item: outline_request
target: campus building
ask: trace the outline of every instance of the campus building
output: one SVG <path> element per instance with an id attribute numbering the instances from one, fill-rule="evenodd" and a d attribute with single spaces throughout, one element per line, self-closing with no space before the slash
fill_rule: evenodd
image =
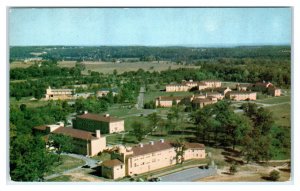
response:
<path id="1" fill-rule="evenodd" d="M 271 87 L 268 87 L 268 94 L 274 96 L 281 96 L 281 89 L 277 88 L 273 86 L 269 86 Z"/>
<path id="2" fill-rule="evenodd" d="M 276 87 L 271 83 L 270 82 L 266 82 L 262 81 L 264 82 L 258 82 L 252 85 L 252 89 L 257 91 L 261 91 L 273 96 L 281 96 L 281 89 Z"/>
<path id="3" fill-rule="evenodd" d="M 196 81 L 190 80 L 188 81 L 182 81 L 179 85 L 178 83 L 170 84 L 166 85 L 166 92 L 186 92 L 192 89 L 192 88 L 196 88 L 199 90 L 201 90 L 209 88 L 217 88 L 221 87 L 221 81 L 213 80 L 207 80 L 198 82 Z"/>
<path id="4" fill-rule="evenodd" d="M 155 103 L 156 107 L 173 107 L 171 106 L 176 105 L 180 103 L 182 99 L 186 98 L 183 96 L 158 96 L 160 97 L 156 98 Z"/>
<path id="5" fill-rule="evenodd" d="M 73 99 L 73 95 L 74 91 L 73 89 L 51 89 L 50 85 L 47 90 L 46 88 L 45 100 L 57 100 L 61 99 L 59 100 Z"/>
<path id="6" fill-rule="evenodd" d="M 140 143 L 139 145 L 132 147 L 128 147 L 120 146 L 117 152 L 112 155 L 112 160 L 106 162 L 102 164 L 102 171 L 105 171 L 101 174 L 106 177 L 119 178 L 125 174 L 125 176 L 129 175 L 130 176 L 144 173 L 170 166 L 174 165 L 182 160 L 199 159 L 205 159 L 206 156 L 205 151 L 205 147 L 203 144 L 195 143 L 185 143 L 184 146 L 185 150 L 183 156 L 178 156 L 177 153 L 178 149 L 183 149 L 180 147 L 175 147 L 173 143 L 162 139 L 159 141 L 151 141 L 147 144 Z M 112 175 L 108 175 L 109 172 Z"/>
<path id="7" fill-rule="evenodd" d="M 189 91 L 190 87 L 184 84 L 169 84 L 167 85 L 166 86 L 166 92 L 185 92 Z"/>
<path id="8" fill-rule="evenodd" d="M 85 113 L 81 115 L 77 115 L 75 119 L 73 119 L 73 126 L 75 129 L 79 129 L 87 131 L 94 132 L 97 130 L 100 130 L 102 134 L 116 133 L 124 131 L 124 120 L 114 117 L 113 117 L 108 114 L 102 115 L 85 112 Z"/>
<path id="9" fill-rule="evenodd" d="M 256 100 L 256 96 L 257 96 L 256 92 L 246 91 L 231 91 L 226 94 L 226 97 L 232 100 L 238 101 L 251 100 Z"/>
<path id="10" fill-rule="evenodd" d="M 195 108 L 202 108 L 207 105 L 213 104 L 217 102 L 217 98 L 213 97 L 208 97 L 206 98 L 197 98 L 193 99 L 191 103 L 192 103 L 192 107 Z"/>
<path id="11" fill-rule="evenodd" d="M 207 88 L 216 88 L 221 87 L 221 83 L 222 85 L 221 81 L 215 80 L 205 80 L 200 82 L 205 83 Z"/>
<path id="12" fill-rule="evenodd" d="M 117 89 L 102 88 L 102 90 L 101 88 L 98 92 L 97 90 L 97 97 L 104 97 L 108 95 L 110 91 L 111 93 L 112 91 L 112 95 L 115 96 L 118 94 Z"/>
<path id="13" fill-rule="evenodd" d="M 74 149 L 73 152 L 79 154 L 91 156 L 95 156 L 106 148 L 106 138 L 100 134 L 100 130 L 95 131 L 94 133 L 86 131 L 70 128 L 64 127 L 64 123 L 59 123 L 51 125 L 46 125 L 34 127 L 34 131 L 37 132 L 41 133 L 47 136 L 47 137 L 51 134 L 62 134 L 68 136 L 72 138 L 72 144 L 74 145 Z"/>

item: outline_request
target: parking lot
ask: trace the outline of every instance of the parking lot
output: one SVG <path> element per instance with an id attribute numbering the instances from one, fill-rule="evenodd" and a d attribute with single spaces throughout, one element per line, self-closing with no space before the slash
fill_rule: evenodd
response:
<path id="1" fill-rule="evenodd" d="M 165 176 L 162 176 L 161 179 L 162 182 L 190 182 L 194 180 L 210 176 L 215 175 L 217 171 L 215 168 L 201 169 L 197 167 L 196 167 L 194 168 L 193 168 L 170 174 Z"/>

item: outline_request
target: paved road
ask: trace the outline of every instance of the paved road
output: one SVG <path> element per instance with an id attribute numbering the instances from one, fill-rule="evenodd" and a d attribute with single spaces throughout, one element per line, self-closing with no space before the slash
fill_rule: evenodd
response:
<path id="1" fill-rule="evenodd" d="M 214 175 L 217 173 L 217 170 L 213 168 L 207 169 L 199 169 L 198 167 L 194 167 L 196 168 L 193 168 L 170 174 L 165 176 L 161 176 L 162 182 L 188 182 L 196 180 L 202 178 Z"/>
<path id="2" fill-rule="evenodd" d="M 137 99 L 138 99 L 137 102 L 137 109 L 142 109 L 144 105 L 144 101 L 145 87 L 140 87 L 140 90 L 139 95 Z"/>

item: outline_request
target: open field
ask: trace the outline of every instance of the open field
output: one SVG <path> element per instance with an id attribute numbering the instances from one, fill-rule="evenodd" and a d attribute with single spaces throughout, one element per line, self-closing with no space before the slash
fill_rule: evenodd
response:
<path id="1" fill-rule="evenodd" d="M 276 124 L 283 126 L 291 126 L 291 107 L 290 103 L 285 103 L 287 104 L 283 104 L 269 107 L 266 108 L 269 109 L 271 111 L 272 111 L 274 118 Z"/>
<path id="2" fill-rule="evenodd" d="M 160 96 L 184 96 L 193 95 L 193 92 L 173 92 L 157 91 L 149 91 L 151 92 L 146 92 L 145 94 L 144 101 L 147 102 L 151 101 L 155 101 L 156 98 Z"/>
<path id="3" fill-rule="evenodd" d="M 26 104 L 27 107 L 39 107 L 47 105 L 48 103 L 47 101 L 29 100 L 33 97 L 25 97 L 21 98 L 18 102 L 14 97 L 10 97 L 9 100 L 10 103 L 13 104 L 21 105 L 22 104 Z"/>
<path id="4" fill-rule="evenodd" d="M 83 62 L 86 68 L 83 72 L 83 74 L 88 74 L 88 70 L 94 71 L 102 73 L 113 73 L 114 70 L 117 70 L 118 73 L 121 73 L 131 71 L 137 71 L 138 69 L 142 69 L 146 71 L 161 71 L 169 69 L 188 68 L 201 68 L 198 66 L 192 66 L 180 65 L 173 62 L 166 61 L 154 62 L 123 62 L 119 63 L 109 62 L 105 62 L 97 61 L 99 62 L 86 61 L 88 62 Z M 74 67 L 76 62 L 77 61 L 60 61 L 58 66 L 65 67 Z"/>
<path id="5" fill-rule="evenodd" d="M 285 96 L 275 97 L 265 98 L 267 99 L 261 99 L 256 101 L 257 103 L 270 104 L 274 104 L 287 102 L 291 102 L 291 96 L 289 95 Z"/>
<path id="6" fill-rule="evenodd" d="M 83 160 L 72 157 L 65 155 L 61 155 L 62 160 L 61 164 L 59 164 L 53 168 L 51 172 L 47 173 L 46 176 L 49 175 L 57 173 L 60 173 L 66 170 L 72 169 L 76 167 L 84 165 L 86 163 Z"/>
<path id="7" fill-rule="evenodd" d="M 273 182 L 268 180 L 267 179 L 267 178 L 270 172 L 276 168 L 270 166 L 266 166 L 254 165 L 249 164 L 249 165 L 238 166 L 238 171 L 236 174 L 232 175 L 228 173 L 229 169 L 229 167 L 223 168 L 218 170 L 218 174 L 214 176 L 203 178 L 196 181 L 199 182 Z M 289 181 L 291 177 L 289 172 L 283 171 L 280 170 L 280 179 L 277 181 L 282 182 Z"/>
<path id="8" fill-rule="evenodd" d="M 12 62 L 10 65 L 9 63 L 10 69 L 17 68 L 26 68 L 34 64 L 34 62 L 27 62 L 16 61 Z"/>

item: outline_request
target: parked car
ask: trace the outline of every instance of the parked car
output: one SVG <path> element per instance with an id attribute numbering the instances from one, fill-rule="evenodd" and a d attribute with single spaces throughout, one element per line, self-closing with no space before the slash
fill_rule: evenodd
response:
<path id="1" fill-rule="evenodd" d="M 90 168 L 90 166 L 89 165 L 86 165 L 82 166 L 82 168 Z"/>

